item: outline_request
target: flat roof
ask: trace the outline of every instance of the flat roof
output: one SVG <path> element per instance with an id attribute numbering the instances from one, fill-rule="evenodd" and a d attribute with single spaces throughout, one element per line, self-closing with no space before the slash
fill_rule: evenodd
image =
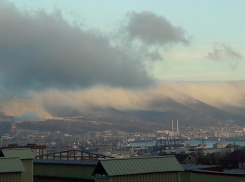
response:
<path id="1" fill-rule="evenodd" d="M 181 164 L 181 165 L 185 171 L 196 170 L 204 169 L 208 168 L 221 167 L 218 165 L 197 165 L 185 164 Z"/>
<path id="2" fill-rule="evenodd" d="M 98 162 L 99 161 L 88 161 L 72 160 L 57 160 L 41 159 L 35 159 L 34 158 L 33 163 L 40 164 L 61 164 L 76 165 L 87 165 L 96 166 Z"/>
<path id="3" fill-rule="evenodd" d="M 224 170 L 225 173 L 234 174 L 244 174 L 245 176 L 245 169 L 232 169 L 230 170 Z"/>

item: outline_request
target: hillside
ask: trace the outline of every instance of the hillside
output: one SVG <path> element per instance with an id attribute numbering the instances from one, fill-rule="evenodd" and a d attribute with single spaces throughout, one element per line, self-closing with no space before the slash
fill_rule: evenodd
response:
<path id="1" fill-rule="evenodd" d="M 54 118 L 39 105 L 33 100 L 31 99 L 20 99 L 16 97 L 11 98 L 13 99 L 7 100 L 1 100 L 0 103 L 0 111 L 5 113 L 6 115 L 11 116 L 17 117 L 17 118 L 25 120 L 43 120 L 50 119 Z"/>
<path id="2" fill-rule="evenodd" d="M 184 105 L 175 101 L 170 99 L 166 100 L 157 100 L 157 106 L 159 107 L 158 111 L 147 111 L 139 110 L 127 111 L 126 113 L 132 116 L 134 116 L 146 121 L 149 122 L 161 124 L 170 127 L 170 120 L 179 120 L 181 125 L 187 125 L 185 126 L 192 125 L 200 126 L 207 125 L 217 125 L 218 123 L 230 120 L 236 121 L 238 123 L 242 124 L 241 121 L 245 121 L 245 116 L 228 112 L 214 107 L 197 100 L 191 99 L 189 103 Z M 164 108 L 161 112 L 161 107 L 166 106 L 169 108 L 173 108 L 174 109 L 165 110 Z"/>

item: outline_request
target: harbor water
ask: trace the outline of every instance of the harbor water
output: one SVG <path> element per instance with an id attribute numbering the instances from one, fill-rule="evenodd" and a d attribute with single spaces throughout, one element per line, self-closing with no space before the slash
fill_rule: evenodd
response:
<path id="1" fill-rule="evenodd" d="M 236 140 L 238 141 L 233 140 L 225 141 L 209 140 L 188 140 L 190 141 L 186 141 L 182 143 L 188 144 L 192 146 L 196 146 L 202 144 L 207 145 L 208 148 L 213 148 L 213 144 L 220 142 L 224 142 L 228 144 L 243 146 L 245 146 L 245 141 Z M 154 141 L 138 142 L 130 142 L 129 144 L 133 147 L 148 146 L 152 146 L 156 145 L 157 141 L 153 140 Z"/>

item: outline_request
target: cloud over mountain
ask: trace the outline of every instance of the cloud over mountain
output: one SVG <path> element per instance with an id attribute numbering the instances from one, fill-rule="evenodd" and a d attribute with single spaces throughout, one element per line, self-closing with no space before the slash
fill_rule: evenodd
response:
<path id="1" fill-rule="evenodd" d="M 118 88 L 104 87 L 94 87 L 78 91 L 72 91 L 48 90 L 44 92 L 38 92 L 32 93 L 32 96 L 48 111 L 56 117 L 65 113 L 69 115 L 83 113 L 90 110 L 90 108 L 95 106 L 106 107 L 113 107 L 122 110 L 133 110 L 156 111 L 170 111 L 176 109 L 176 105 L 180 104 L 185 107 L 190 107 L 194 104 L 198 104 L 198 102 L 202 102 L 211 106 L 230 112 L 244 115 L 245 109 L 245 85 L 244 80 L 240 82 L 164 82 L 160 82 L 154 87 L 150 87 L 143 90 L 135 90 Z"/>

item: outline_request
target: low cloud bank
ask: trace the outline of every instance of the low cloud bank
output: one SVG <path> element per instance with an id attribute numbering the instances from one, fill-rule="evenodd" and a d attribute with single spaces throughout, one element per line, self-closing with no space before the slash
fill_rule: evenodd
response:
<path id="1" fill-rule="evenodd" d="M 169 105 L 167 101 L 172 100 L 185 106 L 188 107 L 192 104 L 196 104 L 200 101 L 211 106 L 233 113 L 244 114 L 245 108 L 245 81 L 239 82 L 185 82 L 187 83 L 179 82 L 158 82 L 157 86 L 156 86 L 142 90 L 121 89 L 108 87 L 94 87 L 89 89 L 78 91 L 71 91 L 47 90 L 43 92 L 34 93 L 30 94 L 49 112 L 53 115 L 59 116 L 65 113 L 68 115 L 83 113 L 89 111 L 91 107 L 97 106 L 106 107 L 113 107 L 120 110 L 141 110 L 164 111 L 171 111 L 175 105 Z"/>

